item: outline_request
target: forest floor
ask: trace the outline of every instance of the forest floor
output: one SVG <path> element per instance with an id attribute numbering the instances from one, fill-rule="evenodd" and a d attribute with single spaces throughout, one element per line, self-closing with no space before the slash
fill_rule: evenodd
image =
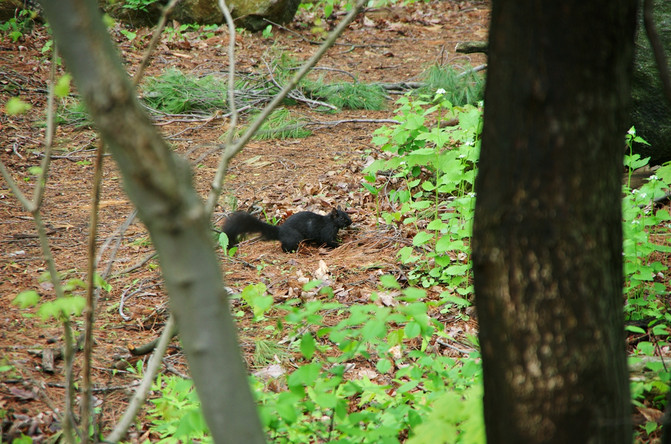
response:
<path id="1" fill-rule="evenodd" d="M 252 283 L 264 282 L 276 301 L 302 296 L 302 277 L 313 278 L 325 264 L 340 302 L 368 301 L 381 273 L 402 274 L 395 258 L 397 250 L 411 241 L 401 232 L 388 230 L 377 224 L 374 202 L 361 186 L 362 170 L 373 147 L 372 132 L 382 124 L 360 122 L 318 126 L 307 139 L 252 141 L 232 162 L 223 194 L 213 216 L 213 227 L 219 227 L 234 202 L 239 209 L 261 206 L 269 218 L 281 219 L 302 209 L 325 213 L 340 205 L 350 214 L 354 225 L 341 232 L 344 245 L 333 250 L 307 246 L 292 254 L 283 253 L 278 242 L 243 242 L 234 260 L 220 252 L 228 286 L 236 292 Z M 32 435 L 37 442 L 55 433 L 64 398 L 63 360 L 56 360 L 53 370 L 43 359 L 45 350 L 60 350 L 63 329 L 56 321 L 42 321 L 32 309 L 22 309 L 10 303 L 23 290 L 37 290 L 45 302 L 55 297 L 51 284 L 40 279 L 46 270 L 31 215 L 23 211 L 4 181 L 0 181 L 0 366 L 13 366 L 0 377 L 0 411 L 5 412 L 1 428 L 6 438 L 18 431 Z M 318 65 L 346 71 L 362 82 L 416 81 L 423 70 L 436 63 L 453 65 L 457 70 L 486 62 L 482 54 L 466 56 L 453 51 L 459 41 L 486 40 L 489 2 L 469 0 L 432 2 L 368 11 L 359 17 Z M 138 375 L 126 370 L 140 358 L 132 358 L 128 350 L 156 338 L 166 321 L 168 300 L 155 258 L 141 263 L 153 252 L 144 227 L 137 219 L 129 226 L 117 252 L 108 281 L 112 290 L 103 293 L 98 303 L 93 357 L 95 398 L 102 411 L 103 430 L 114 424 L 123 412 Z M 65 278 L 84 278 L 87 265 L 87 242 L 94 156 L 99 137 L 92 128 L 66 125 L 58 127 L 54 140 L 56 153 L 46 187 L 42 216 L 57 267 Z M 35 180 L 28 169 L 39 164 L 44 148 L 46 98 L 51 54 L 41 52 L 50 37 L 42 26 L 16 40 L 0 35 L 0 103 L 18 95 L 33 106 L 28 113 L 12 117 L 0 112 L 0 158 L 28 194 Z M 194 184 L 201 195 L 206 197 L 219 157 L 208 152 L 221 138 L 227 123 L 215 115 L 205 119 L 166 118 L 156 122 L 175 150 L 196 161 Z M 184 32 L 181 39 L 161 42 L 146 75 L 155 77 L 170 66 L 190 75 L 227 71 L 227 36 L 223 27 L 204 40 L 199 32 Z M 269 51 L 280 50 L 299 60 L 305 60 L 316 50 L 305 14 L 284 29 L 274 28 L 271 37 L 246 33 L 236 36 L 236 71 L 249 72 L 264 70 Z M 108 157 L 104 167 L 98 248 L 113 237 L 132 212 L 113 161 Z M 313 121 L 394 118 L 394 96 L 383 111 L 341 111 L 336 114 L 319 113 L 300 103 L 291 109 Z M 133 43 L 122 35 L 118 25 L 111 29 L 129 73 L 134 74 L 148 44 L 150 30 L 140 28 Z M 241 346 L 251 369 L 256 331 L 250 316 L 239 318 Z M 165 371 L 188 374 L 180 343 L 174 340 L 165 359 Z M 472 318 L 468 321 L 453 319 L 455 334 L 475 333 L 478 325 Z M 106 249 L 98 267 L 101 272 L 108 266 L 113 245 Z M 77 356 L 74 375 L 80 375 L 81 363 Z M 72 325 L 80 333 L 83 323 L 78 320 Z"/>

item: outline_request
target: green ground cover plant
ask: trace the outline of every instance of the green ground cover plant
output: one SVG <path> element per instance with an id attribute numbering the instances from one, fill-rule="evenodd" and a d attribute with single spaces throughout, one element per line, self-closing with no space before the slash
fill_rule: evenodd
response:
<path id="1" fill-rule="evenodd" d="M 476 338 L 471 338 L 472 349 L 459 359 L 436 354 L 432 344 L 449 339 L 444 326 L 429 315 L 432 307 L 466 316 L 462 310 L 472 301 L 471 268 L 469 246 L 475 196 L 473 190 L 480 141 L 481 109 L 472 105 L 454 106 L 440 91 L 432 97 L 403 97 L 398 101 L 397 126 L 379 128 L 372 141 L 381 148 L 381 157 L 365 170 L 364 186 L 378 201 L 380 223 L 399 226 L 412 238 L 412 246 L 400 248 L 397 260 L 409 268 L 409 281 L 400 283 L 394 275 L 382 275 L 379 291 L 371 295 L 372 304 L 346 306 L 335 301 L 330 287 L 321 287 L 321 299 L 303 303 L 297 300 L 270 306 L 263 287 L 252 286 L 244 291 L 246 304 L 241 308 L 276 324 L 263 341 L 287 335 L 294 338 L 286 347 L 283 360 L 293 356 L 297 369 L 274 378 L 252 377 L 252 382 L 268 437 L 274 442 L 305 442 L 326 441 L 395 443 L 406 440 L 411 443 L 448 442 L 473 443 L 484 442 L 481 375 Z M 629 325 L 630 333 L 651 334 L 652 340 L 638 341 L 631 362 L 654 356 L 661 346 L 667 345 L 669 315 L 664 304 L 665 284 L 654 281 L 662 269 L 654 255 L 670 251 L 664 243 L 652 241 L 668 234 L 668 212 L 654 205 L 671 183 L 671 166 L 663 166 L 637 191 L 624 184 L 623 210 L 626 313 L 627 320 L 645 320 L 643 326 Z M 632 403 L 663 409 L 670 376 L 662 362 L 646 362 L 645 378 L 632 381 Z M 202 419 L 186 418 L 170 430 L 194 429 L 190 439 L 203 436 Z M 648 161 L 629 154 L 624 161 L 629 170 L 644 166 Z M 440 285 L 447 290 L 437 299 L 428 298 L 424 288 Z M 378 302 L 390 291 L 396 292 L 398 305 L 387 306 Z M 649 421 L 638 430 L 640 437 L 656 432 L 658 424 Z M 360 362 L 370 363 L 369 371 L 358 376 L 350 371 Z M 341 320 L 333 326 L 326 322 L 326 312 Z M 641 142 L 631 131 L 626 143 Z M 380 383 L 375 375 L 385 375 L 387 383 Z M 319 282 L 308 284 L 319 289 Z"/>
<path id="2" fill-rule="evenodd" d="M 250 313 L 265 333 L 253 339 L 257 351 L 253 363 L 262 369 L 276 363 L 284 370 L 270 377 L 256 373 L 251 379 L 268 437 L 274 442 L 304 442 L 327 441 L 393 443 L 405 441 L 412 443 L 446 442 L 475 443 L 484 442 L 480 359 L 475 338 L 469 338 L 460 358 L 448 357 L 436 352 L 436 343 L 450 340 L 446 327 L 431 315 L 436 309 L 467 318 L 465 309 L 472 301 L 470 241 L 475 196 L 473 192 L 482 126 L 481 107 L 471 105 L 455 106 L 441 89 L 432 96 L 403 96 L 397 103 L 396 118 L 400 124 L 379 128 L 372 140 L 380 149 L 379 158 L 365 169 L 362 185 L 377 201 L 379 224 L 395 225 L 411 239 L 412 245 L 399 248 L 398 261 L 408 269 L 407 281 L 389 274 L 381 276 L 378 291 L 370 295 L 371 303 L 348 305 L 337 302 L 330 287 L 312 281 L 304 290 L 318 289 L 318 299 L 305 302 L 295 299 L 276 305 L 263 284 L 250 285 L 241 292 L 238 316 Z M 630 321 L 629 332 L 643 337 L 636 344 L 631 363 L 656 356 L 660 347 L 668 346 L 669 318 L 665 274 L 659 255 L 670 252 L 667 242 L 670 216 L 659 204 L 671 182 L 671 165 L 659 168 L 640 189 L 623 186 L 624 274 L 625 317 Z M 210 442 L 191 382 L 172 376 L 161 376 L 154 384 L 153 407 L 147 412 L 153 432 L 165 442 L 196 440 Z M 663 409 L 671 375 L 662 362 L 645 360 L 645 377 L 632 382 L 633 404 Z M 78 316 L 81 308 L 55 307 L 42 317 Z M 14 302 L 27 309 L 41 304 L 32 293 L 22 293 Z M 648 161 L 631 153 L 624 159 L 628 172 L 646 165 Z M 657 432 L 658 424 L 649 421 L 638 431 L 641 436 Z M 445 289 L 438 297 L 428 298 L 426 288 L 439 286 Z M 643 143 L 631 130 L 626 143 Z M 383 303 L 392 292 L 395 303 Z M 278 344 L 279 337 L 290 337 L 289 342 Z M 80 284 L 72 280 L 74 293 Z"/>
<path id="3" fill-rule="evenodd" d="M 476 104 L 484 98 L 484 86 L 485 82 L 483 77 L 473 70 L 470 66 L 466 66 L 462 72 L 458 72 L 455 68 L 449 65 L 439 65 L 435 64 L 426 69 L 421 77 L 424 84 L 417 92 L 426 95 L 441 89 L 445 91 L 443 99 L 447 100 L 454 106 L 460 106 L 468 104 Z"/>
<path id="4" fill-rule="evenodd" d="M 277 378 L 251 377 L 259 405 L 261 417 L 270 439 L 274 442 L 349 442 L 398 443 L 402 437 L 409 437 L 411 443 L 440 442 L 458 430 L 459 437 L 455 442 L 475 443 L 485 442 L 480 401 L 481 395 L 479 356 L 474 350 L 463 359 L 450 358 L 435 353 L 429 344 L 435 335 L 445 335 L 444 326 L 428 317 L 423 290 L 411 288 L 402 291 L 399 304 L 395 308 L 371 304 L 346 306 L 334 301 L 332 289 L 323 286 L 319 292 L 323 298 L 302 304 L 296 301 L 275 306 L 264 315 L 278 319 L 273 336 L 288 334 L 293 338 L 288 348 L 297 367 L 292 371 Z M 155 389 L 162 395 L 151 402 L 156 406 L 149 411 L 153 430 L 165 439 L 194 440 L 206 437 L 206 429 L 197 409 L 198 402 L 190 382 L 172 377 L 163 377 L 156 382 Z M 363 376 L 353 376 L 354 363 L 362 360 L 375 363 Z M 327 325 L 325 313 L 338 312 L 340 321 L 334 325 Z M 373 380 L 376 374 L 385 375 L 389 383 L 382 384 Z M 412 431 L 422 423 L 426 431 L 420 434 Z M 392 285 L 395 280 L 386 278 L 387 284 Z M 320 286 L 317 281 L 307 286 Z M 278 384 L 285 388 L 277 392 Z"/>

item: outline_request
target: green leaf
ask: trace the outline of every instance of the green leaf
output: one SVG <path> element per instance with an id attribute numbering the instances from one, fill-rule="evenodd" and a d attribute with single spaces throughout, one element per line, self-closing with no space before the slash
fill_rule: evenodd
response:
<path id="1" fill-rule="evenodd" d="M 78 296 L 69 296 L 43 303 L 38 309 L 37 313 L 44 321 L 52 317 L 57 320 L 61 320 L 69 318 L 72 316 L 80 316 L 86 304 L 85 298 Z"/>
<path id="2" fill-rule="evenodd" d="M 658 324 L 653 327 L 652 331 L 654 335 L 659 336 L 668 336 L 669 334 L 669 330 L 667 326 L 663 324 Z"/>
<path id="3" fill-rule="evenodd" d="M 407 116 L 406 124 L 405 127 L 410 130 L 418 129 L 423 127 L 424 123 L 424 118 L 421 116 L 416 114 L 412 114 Z"/>
<path id="4" fill-rule="evenodd" d="M 413 241 L 413 246 L 420 246 L 433 239 L 433 234 L 424 231 L 420 231 L 414 236 Z"/>
<path id="5" fill-rule="evenodd" d="M 381 146 L 385 144 L 389 141 L 389 138 L 385 136 L 383 136 L 375 135 L 371 140 L 372 143 L 378 146 Z"/>
<path id="6" fill-rule="evenodd" d="M 325 409 L 333 409 L 337 404 L 338 400 L 337 396 L 333 393 L 327 392 L 315 392 L 312 398 L 316 404 Z"/>
<path id="7" fill-rule="evenodd" d="M 94 278 L 94 285 L 96 288 L 100 288 L 106 292 L 110 292 L 112 288 L 112 286 L 106 281 L 97 273 L 95 273 Z"/>
<path id="8" fill-rule="evenodd" d="M 301 352 L 306 359 L 310 360 L 314 354 L 316 348 L 316 344 L 314 338 L 310 332 L 306 332 L 302 337 L 300 343 L 300 348 Z"/>
<path id="9" fill-rule="evenodd" d="M 364 341 L 370 341 L 376 338 L 382 338 L 387 334 L 386 326 L 384 321 L 378 317 L 378 318 L 371 319 L 362 327 L 361 332 L 361 336 Z"/>
<path id="10" fill-rule="evenodd" d="M 663 362 L 658 362 L 650 361 L 646 363 L 646 367 L 652 371 L 654 372 L 658 372 L 663 371 L 665 366 Z"/>
<path id="11" fill-rule="evenodd" d="M 645 341 L 641 341 L 637 346 L 637 348 L 638 352 L 644 355 L 649 356 L 653 356 L 654 354 L 654 346 L 651 342 Z"/>
<path id="12" fill-rule="evenodd" d="M 418 201 L 412 202 L 411 207 L 417 210 L 423 210 L 428 208 L 433 204 L 429 201 L 422 200 Z"/>
<path id="13" fill-rule="evenodd" d="M 426 191 L 432 191 L 435 189 L 435 185 L 432 183 L 428 181 L 426 181 L 422 183 L 422 189 L 424 189 Z"/>
<path id="14" fill-rule="evenodd" d="M 403 291 L 406 301 L 410 302 L 425 298 L 426 296 L 426 290 L 420 288 L 410 287 L 403 290 Z"/>
<path id="15" fill-rule="evenodd" d="M 392 364 L 390 360 L 385 358 L 385 359 L 379 359 L 376 365 L 376 369 L 381 373 L 386 373 L 392 368 Z"/>
<path id="16" fill-rule="evenodd" d="M 418 322 L 414 321 L 412 321 L 407 324 L 406 325 L 404 329 L 405 335 L 408 339 L 411 339 L 416 337 L 420 335 L 421 331 L 421 326 Z"/>
<path id="17" fill-rule="evenodd" d="M 391 347 L 401 344 L 404 338 L 404 331 L 401 329 L 397 329 L 388 333 L 386 339 L 387 344 Z"/>
<path id="18" fill-rule="evenodd" d="M 110 28 L 114 26 L 115 22 L 114 20 L 109 14 L 105 13 L 102 17 L 103 24 L 104 24 L 106 28 Z"/>
<path id="19" fill-rule="evenodd" d="M 438 253 L 442 253 L 456 249 L 454 248 L 455 242 L 459 242 L 454 240 L 449 236 L 441 236 L 437 242 L 434 250 Z"/>
<path id="20" fill-rule="evenodd" d="M 313 363 L 301 366 L 288 376 L 287 381 L 288 384 L 291 389 L 301 388 L 305 386 L 312 386 L 319 376 L 321 369 L 321 365 L 318 361 Z"/>
<path id="21" fill-rule="evenodd" d="M 399 289 L 401 288 L 395 277 L 392 275 L 387 274 L 380 277 L 380 281 L 381 285 L 387 288 L 392 288 Z"/>
<path id="22" fill-rule="evenodd" d="M 427 229 L 432 230 L 439 231 L 447 228 L 448 226 L 443 222 L 439 219 L 434 219 L 427 225 Z"/>
<path id="23" fill-rule="evenodd" d="M 16 296 L 12 302 L 13 305 L 18 305 L 22 309 L 38 305 L 40 298 L 39 294 L 34 290 L 26 290 L 21 292 Z"/>
<path id="24" fill-rule="evenodd" d="M 5 110 L 7 114 L 11 116 L 16 115 L 22 114 L 26 112 L 32 108 L 32 105 L 28 103 L 23 101 L 17 97 L 11 97 L 5 104 Z"/>
<path id="25" fill-rule="evenodd" d="M 255 318 L 263 316 L 268 309 L 272 306 L 273 302 L 272 296 L 266 295 L 266 286 L 262 283 L 249 285 L 241 292 L 241 297 L 252 309 Z"/>
<path id="26" fill-rule="evenodd" d="M 291 392 L 281 392 L 277 399 L 276 410 L 282 419 L 289 424 L 294 423 L 298 417 L 300 402 L 300 398 Z"/>
<path id="27" fill-rule="evenodd" d="M 62 98 L 67 97 L 70 92 L 70 87 L 72 76 L 68 73 L 62 76 L 58 79 L 56 84 L 54 87 L 54 93 L 57 97 Z"/>
<path id="28" fill-rule="evenodd" d="M 454 304 L 460 307 L 467 307 L 471 305 L 470 302 L 465 299 L 461 297 L 452 295 L 447 292 L 442 292 L 440 298 L 441 302 Z"/>
<path id="29" fill-rule="evenodd" d="M 219 234 L 218 239 L 218 243 L 224 251 L 226 251 L 229 245 L 229 240 L 227 235 L 223 232 Z"/>
<path id="30" fill-rule="evenodd" d="M 377 196 L 379 191 L 378 190 L 378 189 L 373 186 L 369 184 L 364 182 L 362 185 L 368 192 L 375 196 Z"/>
<path id="31" fill-rule="evenodd" d="M 309 291 L 320 286 L 322 283 L 322 281 L 320 280 L 312 280 L 303 285 L 303 290 L 305 291 Z"/>

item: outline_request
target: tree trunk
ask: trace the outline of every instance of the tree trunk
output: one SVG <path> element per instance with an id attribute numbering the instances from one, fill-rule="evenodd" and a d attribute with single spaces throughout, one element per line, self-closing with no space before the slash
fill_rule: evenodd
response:
<path id="1" fill-rule="evenodd" d="M 103 25 L 95 2 L 87 0 L 41 0 L 54 34 L 56 42 L 101 135 L 119 166 L 127 193 L 137 208 L 140 217 L 147 227 L 158 254 L 172 310 L 177 322 L 182 342 L 202 405 L 204 415 L 216 443 L 263 443 L 264 436 L 247 380 L 247 373 L 238 348 L 235 327 L 230 315 L 220 267 L 210 231 L 209 217 L 192 185 L 187 163 L 173 154 L 140 106 L 119 58 Z"/>
<path id="2" fill-rule="evenodd" d="M 622 160 L 630 97 L 630 83 L 636 11 L 636 0 L 569 0 L 548 2 L 541 0 L 493 0 L 481 157 L 476 185 L 477 196 L 473 240 L 474 281 L 483 360 L 485 420 L 488 441 L 494 443 L 631 443 L 631 410 L 623 324 L 621 202 Z"/>

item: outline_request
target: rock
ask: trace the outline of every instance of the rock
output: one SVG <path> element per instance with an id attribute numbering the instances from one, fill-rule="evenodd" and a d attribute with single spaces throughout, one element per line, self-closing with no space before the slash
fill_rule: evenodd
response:
<path id="1" fill-rule="evenodd" d="M 301 1 L 299 0 L 230 0 L 227 4 L 231 10 L 233 16 L 237 24 L 252 31 L 258 31 L 264 29 L 269 23 L 264 20 L 265 19 L 278 24 L 284 24 L 290 22 L 293 18 Z"/>
<path id="2" fill-rule="evenodd" d="M 258 31 L 263 29 L 269 24 L 264 19 L 280 24 L 288 23 L 292 20 L 300 4 L 300 0 L 228 0 L 226 3 L 235 21 L 236 27 L 243 27 L 252 31 Z M 218 0 L 181 0 L 168 17 L 181 23 L 212 24 L 225 24 L 225 19 L 218 6 Z M 161 0 L 146 6 L 144 10 L 135 10 L 124 8 L 122 2 L 114 2 L 110 0 L 98 0 L 100 6 L 115 19 L 137 26 L 151 26 L 157 22 L 162 9 L 168 0 Z"/>

